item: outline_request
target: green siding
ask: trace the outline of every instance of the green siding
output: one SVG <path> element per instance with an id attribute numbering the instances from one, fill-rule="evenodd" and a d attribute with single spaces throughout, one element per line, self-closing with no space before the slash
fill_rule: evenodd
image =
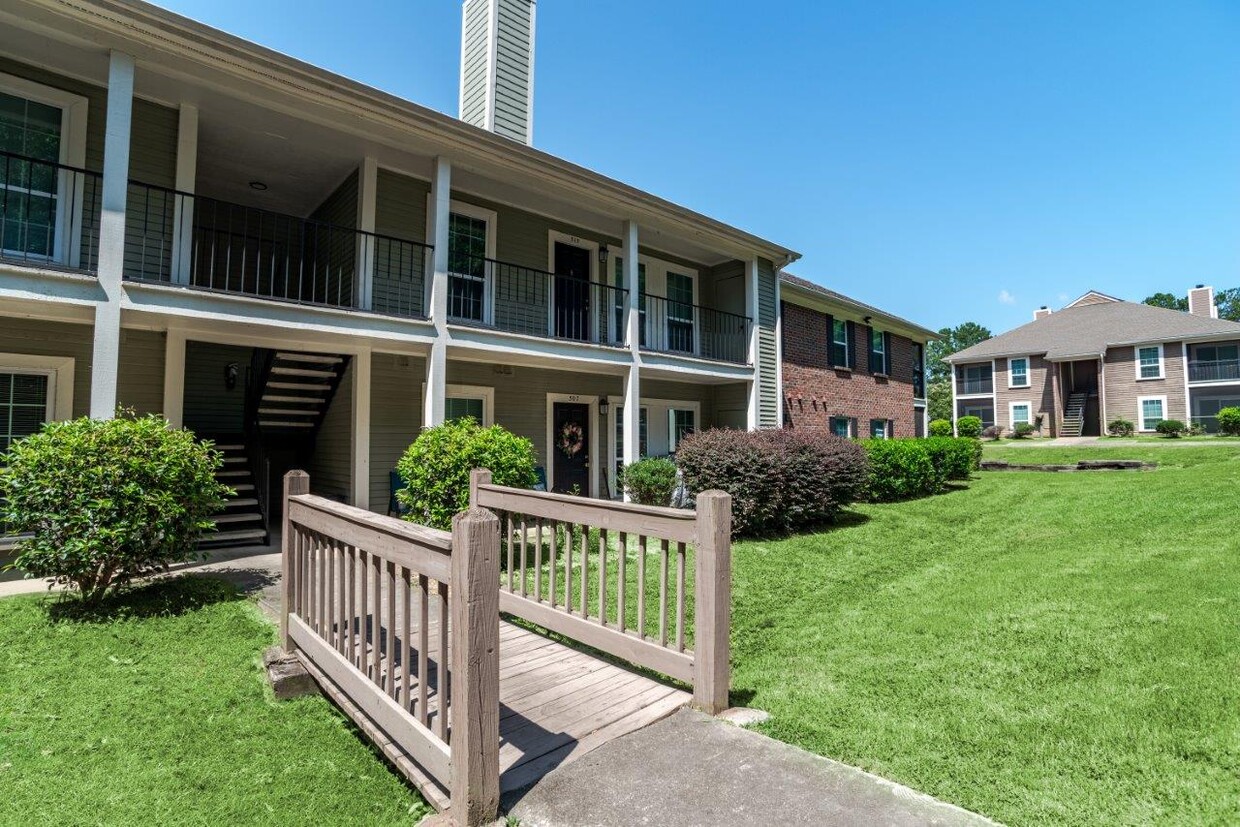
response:
<path id="1" fill-rule="evenodd" d="M 186 346 L 183 424 L 188 428 L 203 435 L 235 435 L 244 432 L 245 380 L 253 352 L 251 348 L 191 340 Z M 236 386 L 230 390 L 225 386 L 225 367 L 231 363 L 236 363 L 240 369 Z"/>
<path id="2" fill-rule="evenodd" d="M 348 306 L 353 304 L 354 279 L 357 259 L 356 233 L 325 229 L 326 238 L 320 237 L 315 242 L 326 247 L 326 252 L 330 265 L 330 272 L 323 271 L 316 274 L 317 284 L 314 292 L 315 296 L 325 297 L 328 302 Z M 358 202 L 358 173 L 355 169 L 310 215 L 310 219 L 340 228 L 355 228 L 357 224 Z"/>
<path id="3" fill-rule="evenodd" d="M 497 27 L 494 132 L 524 143 L 527 139 L 531 115 L 529 95 L 532 81 L 531 0 L 498 0 L 498 23 Z"/>
<path id="4" fill-rule="evenodd" d="M 0 324 L 0 353 L 7 353 L 46 356 L 69 357 L 74 358 L 74 374 L 72 411 L 75 417 L 88 415 L 90 409 L 91 361 L 93 346 L 93 325 L 75 324 L 9 317 L 4 317 Z"/>
<path id="5" fill-rule="evenodd" d="M 775 331 L 778 311 L 776 304 L 776 273 L 772 262 L 759 258 L 758 269 L 758 350 L 756 370 L 759 392 L 758 425 L 763 428 L 780 427 L 778 391 L 778 363 Z"/>
<path id="6" fill-rule="evenodd" d="M 371 482 L 370 503 L 371 510 L 386 514 L 390 494 L 389 472 L 395 469 L 396 463 L 421 430 L 422 412 L 422 387 L 425 380 L 425 362 L 422 358 L 380 353 L 372 355 L 371 378 L 371 422 L 370 445 Z"/>
<path id="7" fill-rule="evenodd" d="M 117 393 L 118 405 L 134 409 L 138 414 L 163 413 L 163 396 L 164 367 L 166 351 L 166 336 L 163 332 L 132 329 L 126 329 L 121 331 Z"/>
<path id="8" fill-rule="evenodd" d="M 480 128 L 485 127 L 487 86 L 489 81 L 487 70 L 489 17 L 487 10 L 490 0 L 467 0 L 463 14 L 462 66 L 460 119 Z"/>
<path id="9" fill-rule="evenodd" d="M 372 289 L 372 308 L 378 312 L 408 313 L 412 301 L 421 309 L 424 303 L 426 260 L 424 249 L 416 246 L 413 250 L 380 238 L 375 254 L 376 265 Z M 376 234 L 425 244 L 429 183 L 380 168 L 377 175 L 376 200 Z"/>
<path id="10" fill-rule="evenodd" d="M 313 459 L 310 464 L 311 488 L 313 493 L 351 504 L 352 403 L 353 367 L 350 363 L 333 397 L 315 442 Z"/>

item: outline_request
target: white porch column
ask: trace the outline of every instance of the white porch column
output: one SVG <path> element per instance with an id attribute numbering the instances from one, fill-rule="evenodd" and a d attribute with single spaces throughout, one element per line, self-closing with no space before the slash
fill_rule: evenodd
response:
<path id="1" fill-rule="evenodd" d="M 957 381 L 956 368 L 955 364 L 948 363 L 951 375 L 952 400 L 951 419 L 953 436 L 958 436 L 957 429 L 958 410 L 957 399 Z M 1053 380 L 1057 387 L 1058 379 L 1058 366 L 1056 363 L 1055 370 L 1056 372 Z M 1053 393 L 1053 398 L 1057 400 L 1057 393 Z M 1056 410 L 1056 422 L 1060 413 Z M 1056 400 L 1056 408 L 1059 404 Z"/>
<path id="2" fill-rule="evenodd" d="M 431 187 L 430 243 L 433 244 L 430 288 L 428 294 L 428 313 L 435 327 L 436 337 L 427 358 L 426 391 L 424 401 L 423 427 L 432 427 L 443 423 L 445 417 L 448 286 L 448 230 L 451 202 L 451 164 L 447 158 L 437 157 L 434 162 Z"/>
<path id="3" fill-rule="evenodd" d="M 125 228 L 134 76 L 134 59 L 129 55 L 114 51 L 110 55 L 102 185 L 102 207 L 97 274 L 98 281 L 107 298 L 106 302 L 96 306 L 93 345 L 90 413 L 92 417 L 105 419 L 114 416 L 117 401 L 123 268 L 124 264 Z"/>
<path id="4" fill-rule="evenodd" d="M 364 158 L 359 166 L 358 177 L 357 212 L 356 227 L 365 233 L 375 233 L 376 222 L 377 160 L 369 156 Z M 374 235 L 359 235 L 357 243 L 357 257 L 354 302 L 359 309 L 370 310 L 373 306 L 373 281 L 376 250 Z"/>
<path id="5" fill-rule="evenodd" d="M 351 472 L 352 503 L 355 507 L 368 509 L 370 496 L 370 434 L 371 412 L 371 351 L 365 350 L 353 356 L 351 366 L 353 373 L 352 389 L 351 458 L 350 468 Z"/>
<path id="6" fill-rule="evenodd" d="M 198 108 L 194 105 L 182 103 L 179 112 L 175 182 L 175 189 L 183 195 L 174 196 L 174 232 L 172 246 L 172 283 L 187 285 L 191 282 L 191 261 L 193 230 L 194 200 L 191 196 L 195 192 L 198 136 Z"/>
<path id="7" fill-rule="evenodd" d="M 172 428 L 183 428 L 183 416 L 187 336 L 182 330 L 170 329 L 166 333 L 164 375 L 163 414 Z"/>
<path id="8" fill-rule="evenodd" d="M 750 334 L 748 346 L 748 357 L 754 373 L 754 378 L 748 384 L 747 427 L 750 431 L 759 428 L 759 401 L 761 380 L 758 361 L 758 310 L 759 270 L 757 258 L 752 258 L 746 262 L 746 314 L 751 318 Z"/>
<path id="9" fill-rule="evenodd" d="M 640 412 L 641 328 L 639 284 L 639 249 L 638 226 L 634 220 L 624 221 L 623 232 L 623 280 L 627 292 L 626 337 L 632 361 L 626 373 L 625 379 L 622 429 L 623 433 L 622 460 L 626 466 L 640 459 Z M 630 499 L 625 492 L 624 500 Z"/>

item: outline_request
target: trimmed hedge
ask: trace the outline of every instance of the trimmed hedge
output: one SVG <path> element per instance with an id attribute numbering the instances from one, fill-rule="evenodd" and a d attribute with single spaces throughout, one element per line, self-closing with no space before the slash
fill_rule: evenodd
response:
<path id="1" fill-rule="evenodd" d="M 971 438 L 931 437 L 921 441 L 925 446 L 937 471 L 944 480 L 961 481 L 970 479 L 972 473 L 979 470 L 982 453 L 982 445 L 980 441 Z"/>
<path id="2" fill-rule="evenodd" d="M 929 422 L 929 435 L 932 437 L 949 437 L 953 435 L 952 423 L 948 420 L 944 419 L 937 419 Z"/>
<path id="3" fill-rule="evenodd" d="M 842 508 L 863 496 L 869 473 L 865 452 L 858 444 L 822 431 L 789 429 L 751 431 L 712 429 L 690 434 L 679 443 L 676 458 L 688 490 L 695 494 L 715 488 L 732 494 L 733 533 L 738 536 L 783 532 L 820 525 L 832 520 Z"/>
<path id="4" fill-rule="evenodd" d="M 1114 437 L 1129 437 L 1133 435 L 1135 431 L 1135 427 L 1132 421 L 1121 418 L 1117 418 L 1109 423 L 1107 427 L 1108 433 Z"/>
<path id="5" fill-rule="evenodd" d="M 1158 422 L 1155 429 L 1157 433 L 1165 437 L 1172 438 L 1178 438 L 1188 431 L 1183 421 L 1171 419 L 1165 419 Z"/>
<path id="6" fill-rule="evenodd" d="M 977 438 L 982 435 L 982 421 L 979 417 L 973 416 L 965 416 L 959 418 L 956 423 L 956 432 L 958 436 Z"/>
<path id="7" fill-rule="evenodd" d="M 871 474 L 868 490 L 869 500 L 877 502 L 889 502 L 932 495 L 941 489 L 945 480 L 946 468 L 937 468 L 926 439 L 873 439 L 863 443 L 869 459 Z"/>
<path id="8" fill-rule="evenodd" d="M 1226 407 L 1219 410 L 1216 416 L 1216 420 L 1219 434 L 1234 436 L 1240 435 L 1240 407 Z"/>
<path id="9" fill-rule="evenodd" d="M 624 467 L 621 472 L 621 484 L 634 502 L 646 505 L 669 506 L 677 486 L 677 469 L 675 463 L 668 459 L 659 457 L 645 458 Z"/>

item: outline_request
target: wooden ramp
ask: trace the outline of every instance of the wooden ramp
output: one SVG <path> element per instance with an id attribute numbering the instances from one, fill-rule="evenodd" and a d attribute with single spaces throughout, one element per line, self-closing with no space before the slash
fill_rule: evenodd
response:
<path id="1" fill-rule="evenodd" d="M 554 768 L 579 757 L 609 741 L 653 723 L 690 702 L 691 694 L 504 621 L 500 624 L 500 790 L 505 793 L 527 787 Z"/>

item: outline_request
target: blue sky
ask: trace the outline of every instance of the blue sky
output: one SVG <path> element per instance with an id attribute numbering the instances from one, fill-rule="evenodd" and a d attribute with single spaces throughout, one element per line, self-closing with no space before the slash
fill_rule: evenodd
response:
<path id="1" fill-rule="evenodd" d="M 540 148 L 792 247 L 805 255 L 792 271 L 936 329 L 971 319 L 1000 331 L 1025 321 L 1039 304 L 1057 306 L 1091 288 L 1137 300 L 1158 289 L 1181 293 L 1196 282 L 1240 287 L 1240 49 L 1240 2 L 1153 2 L 914 2 L 787 0 L 759 3 L 730 0 L 538 0 L 535 144 Z M 351 0 L 159 0 L 175 11 L 442 111 L 456 112 L 460 14 L 459 0 Z"/>

